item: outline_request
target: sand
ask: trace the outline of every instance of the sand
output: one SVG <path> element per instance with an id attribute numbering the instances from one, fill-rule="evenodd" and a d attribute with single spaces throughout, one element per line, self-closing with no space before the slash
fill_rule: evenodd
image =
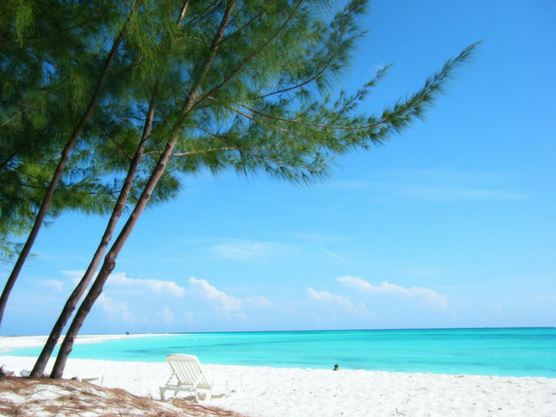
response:
<path id="1" fill-rule="evenodd" d="M 519 416 L 556 417 L 556 379 L 538 378 L 487 377 L 483 376 L 422 374 L 359 371 L 355 370 L 316 370 L 312 369 L 203 365 L 205 372 L 216 380 L 216 391 L 223 389 L 223 380 L 229 380 L 235 392 L 229 397 L 218 397 L 211 400 L 210 405 L 238 412 L 250 417 L 368 417 L 393 416 L 467 417 L 498 416 L 502 417 Z M 121 362 L 77 359 L 69 359 L 64 377 L 101 377 L 103 386 L 124 389 L 132 394 L 159 399 L 159 387 L 166 383 L 171 374 L 170 369 L 166 363 Z M 18 373 L 23 369 L 32 369 L 34 358 L 14 357 L 3 354 L 0 358 L 0 366 Z"/>

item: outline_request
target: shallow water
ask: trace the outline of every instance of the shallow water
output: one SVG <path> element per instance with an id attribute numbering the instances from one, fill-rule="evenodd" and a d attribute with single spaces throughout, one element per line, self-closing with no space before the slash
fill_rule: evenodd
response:
<path id="1" fill-rule="evenodd" d="M 162 362 L 169 353 L 187 353 L 197 355 L 203 363 L 232 365 L 314 368 L 331 369 L 337 363 L 341 369 L 354 369 L 408 372 L 510 376 L 531 376 L 556 378 L 556 328 L 529 328 L 507 329 L 458 329 L 390 330 L 322 331 L 176 334 L 168 337 L 127 338 L 105 341 L 100 343 L 75 345 L 71 357 L 78 358 L 128 361 Z M 14 349 L 6 354 L 14 356 L 38 356 L 40 348 Z"/>

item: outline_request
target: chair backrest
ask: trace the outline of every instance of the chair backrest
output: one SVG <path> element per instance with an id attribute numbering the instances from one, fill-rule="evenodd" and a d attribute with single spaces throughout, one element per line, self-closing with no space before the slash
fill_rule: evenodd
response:
<path id="1" fill-rule="evenodd" d="M 194 388 L 209 389 L 210 385 L 206 377 L 201 368 L 200 362 L 196 356 L 183 354 L 173 354 L 167 356 L 167 360 L 177 378 L 180 385 L 190 386 Z"/>

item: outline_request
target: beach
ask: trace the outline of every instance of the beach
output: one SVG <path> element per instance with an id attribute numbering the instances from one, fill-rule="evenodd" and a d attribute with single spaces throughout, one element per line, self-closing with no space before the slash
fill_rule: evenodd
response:
<path id="1" fill-rule="evenodd" d="M 215 380 L 215 395 L 223 390 L 224 380 L 229 380 L 234 391 L 230 397 L 216 396 L 207 404 L 240 413 L 249 417 L 370 417 L 428 416 L 433 417 L 529 416 L 542 417 L 556 417 L 556 379 L 546 378 L 528 378 L 398 373 L 350 370 L 328 370 L 214 365 L 202 365 L 206 373 Z M 172 373 L 167 363 L 153 363 L 74 359 L 69 358 L 63 378 L 79 377 L 83 378 L 100 377 L 105 388 L 121 388 L 135 395 L 160 400 L 159 387 L 165 385 Z M 17 374 L 24 369 L 32 369 L 34 358 L 1 355 L 0 366 Z"/>

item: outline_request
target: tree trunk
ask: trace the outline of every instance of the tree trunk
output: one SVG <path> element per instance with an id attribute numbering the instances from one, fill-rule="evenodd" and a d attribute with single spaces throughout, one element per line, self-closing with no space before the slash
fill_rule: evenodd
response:
<path id="1" fill-rule="evenodd" d="M 64 370 L 67 359 L 72 349 L 74 341 L 94 303 L 102 292 L 103 287 L 116 264 L 115 262 L 120 252 L 134 228 L 148 201 L 156 184 L 164 172 L 167 163 L 171 155 L 177 140 L 177 136 L 169 143 L 160 158 L 141 196 L 127 222 L 109 251 L 99 272 L 93 284 L 86 297 L 79 308 L 65 337 L 59 352 L 53 369 L 51 375 L 53 379 L 61 378 Z"/>
<path id="2" fill-rule="evenodd" d="M 132 161 L 127 175 L 121 191 L 100 243 L 87 270 L 78 285 L 67 300 L 63 310 L 54 326 L 48 339 L 31 373 L 30 377 L 39 377 L 43 375 L 48 361 L 58 341 L 63 330 L 90 282 L 112 237 L 117 224 L 125 206 L 141 160 L 143 156 L 146 143 L 150 135 L 155 112 L 156 100 L 156 94 L 158 87 L 157 81 L 151 100 L 140 143 Z M 178 20 L 178 24 L 182 23 L 190 0 L 186 0 L 180 11 L 180 15 Z"/>
<path id="3" fill-rule="evenodd" d="M 18 277 L 35 241 L 48 210 L 49 205 L 62 175 L 70 154 L 78 138 L 96 106 L 107 77 L 110 68 L 119 48 L 124 36 L 125 26 L 114 42 L 111 50 L 106 60 L 100 76 L 94 90 L 87 108 L 74 130 L 63 151 L 59 162 L 53 177 L 42 202 L 33 226 L 24 246 L 5 285 L 4 289 L 0 298 L 0 325 L 1 325 L 5 309 L 9 296 Z"/>
<path id="4" fill-rule="evenodd" d="M 48 361 L 57 343 L 64 328 L 72 314 L 77 304 L 85 292 L 112 238 L 114 231 L 124 209 L 141 160 L 142 160 L 146 143 L 149 138 L 155 111 L 156 93 L 156 88 L 152 96 L 140 143 L 130 164 L 127 175 L 100 243 L 83 277 L 68 299 L 43 348 L 40 355 L 35 364 L 30 376 L 33 377 L 38 377 L 42 376 Z"/>
<path id="5" fill-rule="evenodd" d="M 223 16 L 218 30 L 214 38 L 207 56 L 200 68 L 199 76 L 195 81 L 180 113 L 180 120 L 175 124 L 171 134 L 171 138 L 165 148 L 128 220 L 106 256 L 100 271 L 86 297 L 79 308 L 65 337 L 59 352 L 50 377 L 56 379 L 61 378 L 68 358 L 72 350 L 75 339 L 92 307 L 102 292 L 104 285 L 115 267 L 117 258 L 145 208 L 158 182 L 164 173 L 167 164 L 176 145 L 183 122 L 193 107 L 196 98 L 203 82 L 212 64 L 222 38 L 229 21 L 235 2 L 234 0 L 228 6 Z"/>

